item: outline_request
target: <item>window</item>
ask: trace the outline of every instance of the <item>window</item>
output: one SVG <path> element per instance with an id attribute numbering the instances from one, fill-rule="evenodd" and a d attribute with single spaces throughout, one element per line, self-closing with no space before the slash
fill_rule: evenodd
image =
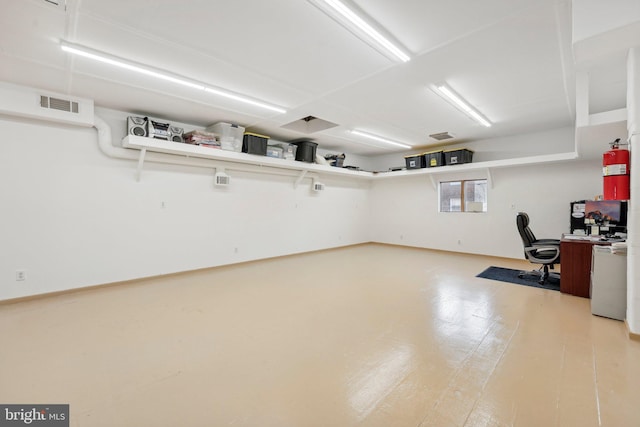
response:
<path id="1" fill-rule="evenodd" d="M 441 182 L 439 186 L 440 212 L 487 212 L 487 179 L 479 180 L 468 180 Z"/>

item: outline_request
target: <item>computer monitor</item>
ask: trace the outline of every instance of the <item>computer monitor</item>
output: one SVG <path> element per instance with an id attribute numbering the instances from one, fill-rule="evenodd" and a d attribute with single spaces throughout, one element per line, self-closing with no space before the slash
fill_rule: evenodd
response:
<path id="1" fill-rule="evenodd" d="M 593 220 L 593 223 L 600 226 L 606 226 L 608 225 L 616 231 L 626 231 L 627 219 L 627 205 L 625 201 L 613 200 L 603 200 L 599 201 L 585 201 L 585 220 Z"/>

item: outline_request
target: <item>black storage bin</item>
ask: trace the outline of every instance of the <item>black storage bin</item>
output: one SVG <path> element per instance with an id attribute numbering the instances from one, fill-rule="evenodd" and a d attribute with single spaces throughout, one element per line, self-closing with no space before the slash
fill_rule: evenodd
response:
<path id="1" fill-rule="evenodd" d="M 444 165 L 444 154 L 442 150 L 437 151 L 424 153 L 426 166 L 428 168 L 432 167 L 436 167 Z"/>
<path id="2" fill-rule="evenodd" d="M 416 155 L 405 156 L 406 168 L 409 169 L 415 169 L 424 168 L 426 167 L 425 158 L 424 154 L 414 154 Z"/>
<path id="3" fill-rule="evenodd" d="M 300 141 L 291 143 L 297 146 L 295 160 L 310 163 L 315 163 L 317 143 L 310 141 Z"/>
<path id="4" fill-rule="evenodd" d="M 267 150 L 267 143 L 270 137 L 262 135 L 253 133 L 244 133 L 243 140 L 242 151 L 246 153 L 259 155 L 266 156 Z"/>
<path id="5" fill-rule="evenodd" d="M 445 161 L 445 165 L 452 165 L 468 163 L 472 162 L 473 151 L 466 149 L 455 149 L 457 150 L 444 151 Z"/>

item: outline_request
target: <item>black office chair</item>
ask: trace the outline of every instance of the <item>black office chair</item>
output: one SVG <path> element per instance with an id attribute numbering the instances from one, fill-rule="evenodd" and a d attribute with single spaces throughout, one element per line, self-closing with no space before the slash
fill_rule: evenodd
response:
<path id="1" fill-rule="evenodd" d="M 537 239 L 529 227 L 529 217 L 527 213 L 519 212 L 516 219 L 517 227 L 521 237 L 524 248 L 525 259 L 535 264 L 541 264 L 540 269 L 528 272 L 520 272 L 518 277 L 522 278 L 529 277 L 533 277 L 537 278 L 540 285 L 544 285 L 548 279 L 560 280 L 560 275 L 557 273 L 550 273 L 549 269 L 554 269 L 554 265 L 560 263 L 560 240 L 556 239 Z"/>

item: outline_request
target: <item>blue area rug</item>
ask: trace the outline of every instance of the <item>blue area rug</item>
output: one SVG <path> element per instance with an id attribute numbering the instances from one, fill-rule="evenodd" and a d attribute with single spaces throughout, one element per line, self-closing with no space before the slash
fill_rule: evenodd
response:
<path id="1" fill-rule="evenodd" d="M 549 280 L 543 285 L 538 284 L 537 278 L 519 278 L 518 275 L 522 270 L 517 270 L 499 267 L 491 266 L 475 277 L 483 278 L 527 286 L 559 291 L 560 289 L 560 282 L 557 280 Z"/>

